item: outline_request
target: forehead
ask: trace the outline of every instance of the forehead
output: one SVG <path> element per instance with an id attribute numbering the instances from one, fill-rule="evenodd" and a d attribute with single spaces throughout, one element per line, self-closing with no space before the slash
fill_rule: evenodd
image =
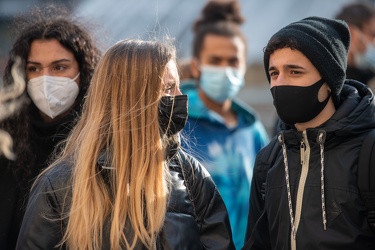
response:
<path id="1" fill-rule="evenodd" d="M 207 55 L 228 56 L 244 56 L 245 52 L 245 45 L 240 37 L 237 36 L 231 37 L 222 36 L 218 35 L 209 34 L 205 36 L 201 53 L 201 56 Z"/>
<path id="2" fill-rule="evenodd" d="M 37 62 L 43 64 L 48 64 L 54 61 L 60 60 L 64 58 L 65 59 L 75 60 L 74 55 L 71 51 L 67 49 L 59 43 L 59 41 L 55 39 L 46 40 L 42 39 L 38 39 L 31 42 L 28 58 L 28 62 L 29 61 Z"/>
<path id="3" fill-rule="evenodd" d="M 283 49 L 278 49 L 273 52 L 270 56 L 269 65 L 269 67 L 273 66 L 292 65 L 298 65 L 304 67 L 314 67 L 310 60 L 301 52 L 298 50 L 293 49 L 289 48 L 281 48 Z"/>
<path id="4" fill-rule="evenodd" d="M 178 78 L 178 73 L 177 66 L 174 60 L 171 60 L 166 64 L 164 78 Z"/>
<path id="5" fill-rule="evenodd" d="M 168 74 L 172 74 L 176 72 L 177 72 L 177 68 L 176 64 L 173 60 L 169 60 L 165 67 L 166 68 L 166 72 L 170 73 Z"/>

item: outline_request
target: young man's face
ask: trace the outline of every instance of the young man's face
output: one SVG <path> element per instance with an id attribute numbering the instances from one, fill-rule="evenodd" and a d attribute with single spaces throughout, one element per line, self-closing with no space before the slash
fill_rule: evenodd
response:
<path id="1" fill-rule="evenodd" d="M 283 85 L 296 86 L 309 86 L 315 83 L 321 79 L 321 75 L 315 67 L 304 54 L 297 50 L 293 50 L 289 48 L 285 48 L 274 51 L 270 56 L 269 65 L 268 71 L 270 76 L 270 88 L 277 86 Z M 330 92 L 326 90 L 330 87 L 325 83 L 320 90 L 318 98 L 321 101 L 325 99 L 327 94 Z"/>
<path id="2" fill-rule="evenodd" d="M 229 37 L 223 36 L 218 35 L 208 34 L 204 39 L 202 50 L 200 54 L 200 58 L 194 60 L 191 66 L 192 73 L 195 78 L 199 78 L 200 73 L 199 67 L 203 65 L 217 66 L 224 67 L 231 67 L 239 69 L 245 73 L 246 68 L 246 64 L 245 45 L 242 39 L 237 36 L 233 37 Z"/>

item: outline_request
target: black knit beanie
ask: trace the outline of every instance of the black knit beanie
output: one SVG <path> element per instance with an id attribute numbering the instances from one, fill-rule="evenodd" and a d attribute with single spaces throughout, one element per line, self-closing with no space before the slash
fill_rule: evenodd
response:
<path id="1" fill-rule="evenodd" d="M 273 35 L 266 46 L 265 51 L 266 53 L 268 47 L 276 40 L 283 40 L 291 38 L 297 43 L 295 48 L 304 54 L 318 70 L 322 77 L 331 88 L 333 100 L 336 106 L 338 106 L 340 100 L 339 95 L 343 86 L 346 76 L 347 58 L 350 41 L 350 35 L 348 27 L 344 21 L 324 18 L 320 17 L 309 17 L 297 22 L 292 23 L 283 28 Z M 268 81 L 270 81 L 270 77 L 268 72 L 269 64 L 269 58 L 270 54 L 265 53 L 264 58 L 264 65 Z"/>

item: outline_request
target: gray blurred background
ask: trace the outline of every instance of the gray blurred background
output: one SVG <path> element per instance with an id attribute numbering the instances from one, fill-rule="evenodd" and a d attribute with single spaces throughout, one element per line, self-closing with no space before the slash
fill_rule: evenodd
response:
<path id="1" fill-rule="evenodd" d="M 11 24 L 14 16 L 27 10 L 31 7 L 45 2 L 55 2 L 65 5 L 75 14 L 81 17 L 92 26 L 91 30 L 104 50 L 119 40 L 127 38 L 140 38 L 144 39 L 170 37 L 175 38 L 175 44 L 177 48 L 179 60 L 184 61 L 190 60 L 192 39 L 191 27 L 207 0 L 57 0 L 53 1 L 33 0 L 0 0 L 0 73 L 3 74 L 8 52 L 13 42 Z M 258 113 L 268 132 L 272 136 L 275 117 L 275 111 L 272 104 L 272 98 L 269 92 L 269 87 L 265 76 L 262 62 L 263 48 L 273 33 L 291 22 L 313 15 L 332 18 L 346 4 L 359 1 L 357 0 L 239 0 L 242 9 L 242 13 L 246 20 L 243 26 L 243 30 L 248 39 L 248 53 L 247 57 L 248 69 L 246 76 L 246 85 L 239 95 L 240 99 L 252 106 Z M 367 0 L 374 4 L 375 0 Z"/>

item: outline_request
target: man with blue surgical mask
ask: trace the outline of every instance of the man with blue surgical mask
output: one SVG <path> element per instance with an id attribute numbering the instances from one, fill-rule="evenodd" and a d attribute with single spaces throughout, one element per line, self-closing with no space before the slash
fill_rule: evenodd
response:
<path id="1" fill-rule="evenodd" d="M 371 87 L 375 91 L 375 9 L 374 4 L 358 3 L 353 3 L 343 7 L 341 11 L 336 16 L 337 19 L 343 20 L 348 24 L 351 36 L 351 39 L 348 56 L 348 65 L 346 74 L 348 79 L 353 79 L 364 83 Z"/>
<path id="2" fill-rule="evenodd" d="M 244 78 L 246 66 L 246 40 L 240 29 L 240 25 L 243 21 L 237 1 L 209 1 L 202 11 L 202 16 L 196 22 L 194 28 L 195 34 L 193 48 L 193 58 L 191 62 L 191 71 L 192 79 L 182 81 L 180 86 L 182 93 L 189 96 L 188 110 L 189 114 L 188 120 L 183 133 L 183 147 L 202 161 L 214 180 L 222 196 L 228 211 L 234 242 L 237 249 L 242 248 L 245 235 L 249 193 L 252 176 L 254 160 L 257 153 L 268 141 L 268 137 L 263 126 L 252 109 L 234 98 L 244 85 Z"/>

